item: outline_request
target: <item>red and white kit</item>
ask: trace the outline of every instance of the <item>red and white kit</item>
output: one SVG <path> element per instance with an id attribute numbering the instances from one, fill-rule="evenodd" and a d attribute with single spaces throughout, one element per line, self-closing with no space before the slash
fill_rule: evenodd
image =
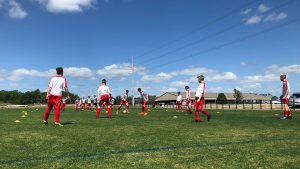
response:
<path id="1" fill-rule="evenodd" d="M 75 110 L 78 110 L 80 102 L 80 100 L 76 99 L 75 104 Z"/>
<path id="2" fill-rule="evenodd" d="M 87 100 L 87 109 L 90 110 L 92 109 L 92 101 L 91 97 L 88 97 Z"/>
<path id="3" fill-rule="evenodd" d="M 287 96 L 282 99 L 283 104 L 288 104 L 290 96 L 289 93 L 290 89 L 290 85 L 287 79 L 284 79 L 283 83 L 282 92 L 282 96 Z"/>
<path id="4" fill-rule="evenodd" d="M 178 110 L 177 112 L 182 111 L 183 113 L 182 106 L 182 96 L 180 93 L 177 97 L 177 102 L 176 102 Z"/>
<path id="5" fill-rule="evenodd" d="M 142 100 L 142 112 L 148 112 L 147 106 L 148 98 L 148 94 L 142 91 L 140 93 Z"/>
<path id="6" fill-rule="evenodd" d="M 107 105 L 108 107 L 107 112 L 108 110 L 108 118 L 112 117 L 111 116 L 110 98 L 110 94 L 111 94 L 109 87 L 106 85 L 103 84 L 99 86 L 97 92 L 99 100 L 99 104 L 96 114 L 96 118 L 99 118 L 100 113 L 101 109 L 101 106 Z"/>
<path id="7" fill-rule="evenodd" d="M 205 110 L 203 109 L 204 103 L 205 92 L 206 88 L 206 84 L 204 83 L 200 83 L 198 87 L 196 92 L 194 105 L 195 111 L 196 121 L 200 121 L 201 120 L 199 115 L 199 111 L 206 115 L 208 118 L 209 121 L 210 117 L 210 113 L 209 113 Z M 200 97 L 200 101 L 199 99 Z"/>
<path id="8" fill-rule="evenodd" d="M 186 111 L 189 113 L 191 113 L 191 110 L 189 106 L 191 99 L 190 93 L 190 89 L 187 89 L 186 92 Z"/>
<path id="9" fill-rule="evenodd" d="M 61 75 L 57 75 L 57 76 L 52 78 L 48 86 L 51 90 L 50 89 L 50 94 L 48 100 L 48 104 L 44 117 L 44 121 L 47 121 L 49 117 L 50 112 L 54 106 L 55 110 L 55 116 L 54 121 L 55 123 L 59 123 L 60 113 L 60 109 L 62 98 L 62 93 L 63 89 L 67 89 L 67 80 Z"/>
<path id="10" fill-rule="evenodd" d="M 290 90 L 290 85 L 287 79 L 284 79 L 283 81 L 282 94 L 283 98 L 282 99 L 283 104 L 286 104 L 288 106 L 290 95 L 289 96 Z M 284 110 L 284 116 L 287 117 L 291 117 L 292 115 L 291 111 L 289 110 Z"/>
<path id="11" fill-rule="evenodd" d="M 66 99 L 64 97 L 62 100 L 62 104 L 61 108 L 64 112 L 66 105 Z"/>
<path id="12" fill-rule="evenodd" d="M 126 105 L 126 111 L 128 114 L 129 110 L 129 105 L 127 100 L 128 98 L 128 93 L 125 92 L 122 97 L 122 99 L 120 104 L 118 108 L 118 111 L 120 111 L 120 110 L 122 106 L 122 105 Z"/>

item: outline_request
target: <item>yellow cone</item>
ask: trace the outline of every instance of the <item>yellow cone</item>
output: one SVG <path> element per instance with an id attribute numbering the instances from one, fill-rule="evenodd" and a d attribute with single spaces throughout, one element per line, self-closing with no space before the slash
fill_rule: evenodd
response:
<path id="1" fill-rule="evenodd" d="M 17 120 L 13 121 L 16 123 L 20 123 L 22 121 Z"/>

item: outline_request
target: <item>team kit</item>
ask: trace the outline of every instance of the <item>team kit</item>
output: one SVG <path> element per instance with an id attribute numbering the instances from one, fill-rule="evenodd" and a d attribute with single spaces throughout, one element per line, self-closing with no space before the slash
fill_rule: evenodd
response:
<path id="1" fill-rule="evenodd" d="M 50 113 L 54 106 L 54 124 L 57 126 L 64 126 L 60 122 L 60 111 L 65 109 L 66 105 L 66 101 L 70 99 L 68 92 L 68 86 L 66 78 L 63 75 L 63 68 L 59 66 L 56 70 L 57 75 L 51 79 L 48 86 L 46 100 L 47 98 L 47 105 L 44 116 L 43 124 L 47 126 Z M 97 93 L 94 97 L 88 96 L 86 100 L 85 98 L 75 100 L 75 110 L 86 109 L 91 110 L 95 108 L 96 110 L 96 119 L 98 119 L 100 115 L 101 109 L 107 107 L 107 117 L 110 118 L 112 117 L 112 113 L 114 98 L 111 97 L 110 89 L 107 83 L 106 79 L 102 79 L 102 83 L 98 88 Z M 211 113 L 207 112 L 204 108 L 205 97 L 206 87 L 205 79 L 204 75 L 197 76 L 199 85 L 196 90 L 194 105 L 195 122 L 201 122 L 201 119 L 199 113 L 203 113 L 207 118 L 207 122 L 211 120 Z M 290 86 L 288 81 L 286 75 L 280 75 L 280 79 L 283 83 L 281 99 L 283 103 L 283 108 L 284 110 L 282 120 L 291 119 L 292 115 L 288 105 L 290 94 L 289 96 Z M 142 111 L 138 114 L 142 116 L 147 116 L 149 113 L 147 106 L 148 98 L 148 94 L 140 88 L 138 88 L 142 101 Z M 117 109 L 117 114 L 119 113 L 122 106 L 125 105 L 126 107 L 124 113 L 129 113 L 129 105 L 127 100 L 129 91 L 125 90 L 124 94 L 122 96 L 120 104 Z M 186 102 L 185 106 L 187 114 L 192 114 L 192 111 L 189 105 L 191 101 L 190 89 L 189 86 L 185 86 L 186 94 Z M 182 96 L 179 91 L 176 102 L 177 110 L 179 112 L 183 112 L 182 103 Z M 67 97 L 65 98 L 62 97 L 62 93 L 63 89 L 66 93 Z"/>

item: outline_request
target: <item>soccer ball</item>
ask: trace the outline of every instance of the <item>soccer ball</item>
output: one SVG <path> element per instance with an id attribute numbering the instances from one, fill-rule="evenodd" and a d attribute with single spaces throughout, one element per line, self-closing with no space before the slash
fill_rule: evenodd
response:
<path id="1" fill-rule="evenodd" d="M 174 120 L 175 119 L 179 118 L 177 116 L 173 116 Z"/>
<path id="2" fill-rule="evenodd" d="M 123 113 L 126 113 L 126 110 L 124 110 Z"/>

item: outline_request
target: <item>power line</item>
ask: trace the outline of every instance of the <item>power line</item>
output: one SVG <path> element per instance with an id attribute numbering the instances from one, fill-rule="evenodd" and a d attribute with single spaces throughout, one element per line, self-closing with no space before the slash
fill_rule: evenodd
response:
<path id="1" fill-rule="evenodd" d="M 238 23 L 228 27 L 218 32 L 208 35 L 197 40 L 189 43 L 181 47 L 167 52 L 162 54 L 148 59 L 143 62 L 151 62 L 153 61 L 161 58 L 171 54 L 182 50 L 200 43 L 204 41 L 212 38 L 222 34 L 226 32 L 230 31 L 243 25 L 244 25 L 244 22 L 242 21 Z M 299 0 L 291 0 L 278 6 L 268 11 L 267 13 L 271 13 L 276 10 L 291 4 Z"/>
<path id="2" fill-rule="evenodd" d="M 175 39 L 165 43 L 158 47 L 150 50 L 140 55 L 137 56 L 140 58 L 141 58 L 149 54 L 154 52 L 155 51 L 163 48 L 170 45 L 187 37 L 199 31 L 208 27 L 213 24 L 222 20 L 228 17 L 237 12 L 238 12 L 248 6 L 251 5 L 257 1 L 259 0 L 252 0 L 252 1 L 232 10 L 224 15 L 221 16 L 213 20 L 212 20 L 205 24 L 183 35 Z"/>
<path id="3" fill-rule="evenodd" d="M 188 58 L 192 58 L 215 50 L 220 49 L 227 46 L 238 43 L 239 42 L 253 38 L 260 35 L 264 33 L 267 33 L 278 29 L 295 23 L 300 21 L 300 18 L 296 18 L 296 19 L 290 21 L 283 24 L 278 25 L 264 30 L 250 35 L 248 35 L 238 39 L 225 43 L 222 44 L 208 49 L 192 54 L 188 56 L 182 57 L 178 59 L 171 61 L 170 61 L 166 63 L 151 67 L 148 69 L 152 69 L 161 67 L 184 60 Z"/>

